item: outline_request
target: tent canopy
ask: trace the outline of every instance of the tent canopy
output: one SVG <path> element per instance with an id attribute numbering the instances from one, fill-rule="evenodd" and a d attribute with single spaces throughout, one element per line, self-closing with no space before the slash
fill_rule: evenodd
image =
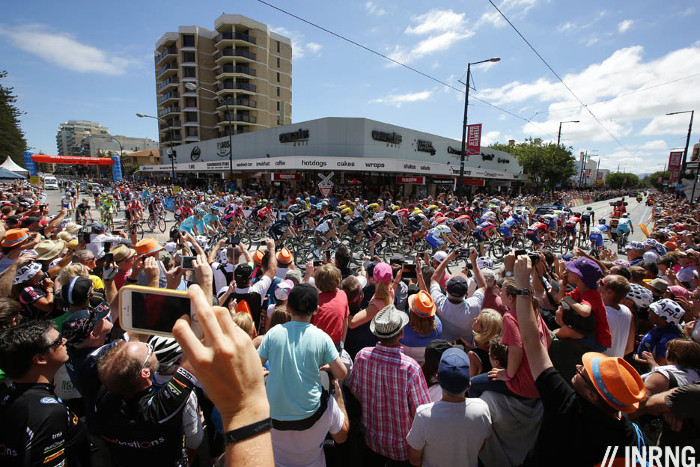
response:
<path id="1" fill-rule="evenodd" d="M 19 174 L 13 172 L 5 168 L 0 166 L 0 179 L 25 179 L 25 177 Z"/>
<path id="2" fill-rule="evenodd" d="M 28 171 L 24 169 L 18 165 L 8 156 L 5 161 L 0 167 L 9 170 L 9 171 L 26 175 L 28 174 Z"/>

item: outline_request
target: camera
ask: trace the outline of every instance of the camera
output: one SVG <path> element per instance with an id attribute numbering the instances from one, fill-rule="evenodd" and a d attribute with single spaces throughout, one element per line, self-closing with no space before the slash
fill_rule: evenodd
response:
<path id="1" fill-rule="evenodd" d="M 468 258 L 470 253 L 470 249 L 468 248 L 460 248 L 459 251 L 459 258 Z"/>
<path id="2" fill-rule="evenodd" d="M 229 243 L 233 246 L 238 246 L 238 245 L 240 242 L 240 236 L 236 234 L 237 235 L 231 235 L 229 239 Z"/>
<path id="3" fill-rule="evenodd" d="M 539 254 L 531 252 L 529 253 L 528 254 L 528 258 L 529 257 L 533 266 L 535 266 L 538 262 L 540 259 L 540 258 Z"/>

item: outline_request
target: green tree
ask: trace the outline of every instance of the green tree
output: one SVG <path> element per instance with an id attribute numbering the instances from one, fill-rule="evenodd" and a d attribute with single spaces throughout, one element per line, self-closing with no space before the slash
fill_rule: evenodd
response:
<path id="1" fill-rule="evenodd" d="M 670 177 L 670 171 L 657 171 L 645 177 L 645 181 L 655 188 L 660 190 L 663 189 L 663 180 L 668 180 Z M 660 184 L 659 182 L 659 177 L 663 178 Z"/>
<path id="2" fill-rule="evenodd" d="M 619 173 L 609 173 L 606 177 L 606 185 L 610 188 L 615 189 L 624 188 L 635 187 L 639 186 L 639 179 L 636 175 L 629 173 Z"/>
<path id="3" fill-rule="evenodd" d="M 524 142 L 512 146 L 497 143 L 490 146 L 491 148 L 509 153 L 516 156 L 524 171 L 537 186 L 548 186 L 553 188 L 559 183 L 564 183 L 571 177 L 576 174 L 575 165 L 575 159 L 572 155 L 571 149 L 551 143 L 543 144 L 541 139 L 528 138 Z"/>
<path id="4" fill-rule="evenodd" d="M 19 124 L 19 117 L 24 113 L 15 106 L 16 101 L 16 97 L 13 93 L 13 88 L 3 86 L 0 82 L 0 155 L 9 155 L 16 164 L 24 167 L 23 153 L 27 148 L 26 140 Z M 7 71 L 0 71 L 0 80 L 7 77 Z"/>

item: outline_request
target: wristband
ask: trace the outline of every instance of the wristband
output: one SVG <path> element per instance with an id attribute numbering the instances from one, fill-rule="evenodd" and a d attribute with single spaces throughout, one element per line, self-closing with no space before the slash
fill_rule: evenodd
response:
<path id="1" fill-rule="evenodd" d="M 239 442 L 254 436 L 263 432 L 268 431 L 272 428 L 272 419 L 269 417 L 265 419 L 245 426 L 225 433 L 225 442 L 227 445 Z"/>

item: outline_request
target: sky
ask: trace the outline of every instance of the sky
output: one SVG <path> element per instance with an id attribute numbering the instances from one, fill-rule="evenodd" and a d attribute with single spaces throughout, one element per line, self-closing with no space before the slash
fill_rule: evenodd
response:
<path id="1" fill-rule="evenodd" d="M 483 123 L 482 145 L 535 138 L 556 142 L 560 122 L 579 120 L 562 125 L 561 142 L 578 155 L 581 151 L 600 158 L 600 167 L 640 174 L 663 170 L 670 150 L 684 147 L 691 113 L 670 116 L 666 113 L 700 110 L 700 37 L 697 33 L 700 5 L 686 1 L 625 0 L 576 2 L 568 0 L 493 0 L 495 7 L 487 0 L 382 1 L 270 0 L 271 4 L 419 71 L 413 71 L 256 0 L 230 2 L 164 0 L 113 2 L 38 0 L 6 3 L 0 22 L 0 69 L 9 72 L 1 84 L 14 87 L 18 107 L 25 112 L 20 124 L 33 151 L 56 154 L 55 134 L 62 121 L 91 120 L 109 128 L 112 134 L 158 139 L 156 121 L 137 118 L 136 113 L 156 114 L 156 103 L 153 53 L 157 39 L 180 26 L 196 25 L 213 30 L 215 19 L 223 13 L 245 15 L 292 39 L 292 122 L 328 117 L 354 117 L 367 118 L 461 140 L 467 64 L 499 56 L 500 62 L 472 65 L 468 123 Z M 690 139 L 690 148 L 700 137 L 700 116 Z M 507 23 L 496 6 L 520 33 Z"/>

